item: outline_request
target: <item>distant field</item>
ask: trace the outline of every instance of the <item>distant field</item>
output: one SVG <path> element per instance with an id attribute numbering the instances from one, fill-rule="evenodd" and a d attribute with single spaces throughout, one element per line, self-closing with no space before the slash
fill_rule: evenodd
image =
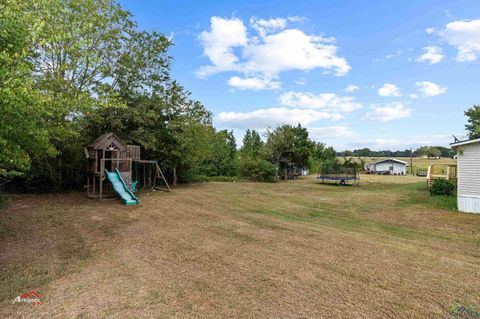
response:
<path id="1" fill-rule="evenodd" d="M 117 201 L 98 202 L 86 199 L 83 194 L 37 195 L 17 196 L 10 208 L 0 211 L 0 318 L 373 318 L 446 318 L 452 307 L 463 305 L 478 309 L 480 305 L 480 215 L 454 212 L 455 198 L 429 197 L 424 178 L 409 176 L 362 176 L 360 186 L 317 185 L 315 176 L 280 183 L 216 182 L 182 185 L 170 193 L 140 193 L 140 206 L 124 207 Z M 41 295 L 41 305 L 12 304 L 14 297 L 33 289 Z"/>
<path id="2" fill-rule="evenodd" d="M 433 159 L 433 158 L 429 159 L 425 158 L 413 157 L 413 163 L 414 173 L 418 169 L 427 169 L 429 165 L 434 164 L 455 164 L 456 162 L 454 159 L 448 158 Z M 384 159 L 388 159 L 390 157 L 359 157 L 367 163 L 376 162 Z M 395 158 L 404 161 L 408 162 L 407 170 L 410 174 L 410 157 L 397 157 Z M 358 162 L 358 157 L 354 157 Z M 338 157 L 342 159 L 344 157 Z"/>

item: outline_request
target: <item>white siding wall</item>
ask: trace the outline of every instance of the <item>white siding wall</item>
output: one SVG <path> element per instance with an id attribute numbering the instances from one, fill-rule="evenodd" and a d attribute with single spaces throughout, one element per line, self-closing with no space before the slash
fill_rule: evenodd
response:
<path id="1" fill-rule="evenodd" d="M 476 143 L 459 147 L 463 150 L 463 154 L 458 153 L 457 161 L 458 169 L 457 167 L 458 187 L 458 207 L 460 211 L 480 213 L 480 143 Z"/>
<path id="2" fill-rule="evenodd" d="M 395 162 L 390 163 L 388 162 L 381 162 L 383 163 L 379 163 L 375 164 L 375 171 L 389 171 L 391 166 L 393 165 L 393 168 L 394 174 L 406 174 L 406 165 L 401 163 Z"/>
<path id="3" fill-rule="evenodd" d="M 480 197 L 466 196 L 464 196 L 458 195 L 457 200 L 458 207 L 459 211 L 471 213 L 480 213 Z"/>

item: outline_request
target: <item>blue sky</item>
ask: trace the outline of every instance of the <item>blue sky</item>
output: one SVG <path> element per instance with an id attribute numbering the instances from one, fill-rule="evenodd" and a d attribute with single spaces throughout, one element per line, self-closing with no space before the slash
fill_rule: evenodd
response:
<path id="1" fill-rule="evenodd" d="M 159 31 L 172 38 L 174 43 L 170 53 L 174 57 L 173 76 L 214 114 L 214 125 L 220 129 L 233 129 L 240 145 L 245 128 L 261 129 L 281 123 L 300 123 L 308 128 L 312 138 L 342 150 L 366 147 L 373 149 L 404 149 L 426 144 L 447 145 L 452 141 L 451 134 L 463 135 L 466 120 L 462 111 L 480 102 L 480 1 L 471 0 L 443 1 L 271 1 L 130 1 L 120 1 L 124 8 L 132 12 L 141 29 Z"/>

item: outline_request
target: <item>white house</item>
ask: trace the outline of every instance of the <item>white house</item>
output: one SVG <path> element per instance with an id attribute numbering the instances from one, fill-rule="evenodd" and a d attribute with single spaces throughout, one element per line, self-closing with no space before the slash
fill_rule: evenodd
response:
<path id="1" fill-rule="evenodd" d="M 463 212 L 480 213 L 480 139 L 456 142 L 451 144 L 452 148 L 457 152 L 457 197 L 458 209 Z"/>
<path id="2" fill-rule="evenodd" d="M 406 175 L 406 172 L 407 162 L 392 158 L 390 158 L 373 163 L 369 164 L 368 168 L 371 173 L 387 173 L 391 175 Z"/>

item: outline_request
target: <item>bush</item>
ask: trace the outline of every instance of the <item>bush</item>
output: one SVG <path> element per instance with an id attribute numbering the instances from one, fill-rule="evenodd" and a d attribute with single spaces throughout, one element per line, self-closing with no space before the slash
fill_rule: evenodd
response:
<path id="1" fill-rule="evenodd" d="M 265 160 L 261 159 L 245 159 L 240 165 L 239 171 L 241 176 L 246 178 L 250 180 L 264 182 L 273 182 L 276 180 L 277 170 L 277 166 Z"/>
<path id="2" fill-rule="evenodd" d="M 430 194 L 433 195 L 443 195 L 450 196 L 454 193 L 455 187 L 455 185 L 451 182 L 445 179 L 436 179 L 433 183 L 430 189 Z"/>

